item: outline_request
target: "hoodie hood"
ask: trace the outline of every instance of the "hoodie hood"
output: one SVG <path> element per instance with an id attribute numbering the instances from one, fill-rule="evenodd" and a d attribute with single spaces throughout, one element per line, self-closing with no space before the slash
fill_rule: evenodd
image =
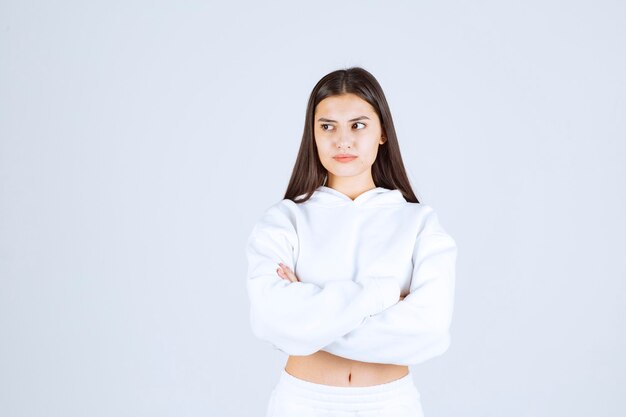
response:
<path id="1" fill-rule="evenodd" d="M 317 188 L 309 199 L 303 204 L 312 204 L 332 207 L 350 205 L 361 206 L 365 205 L 372 206 L 401 204 L 406 202 L 400 190 L 396 189 L 391 190 L 383 187 L 378 187 L 365 191 L 359 195 L 353 200 L 348 196 L 338 190 L 322 185 Z"/>

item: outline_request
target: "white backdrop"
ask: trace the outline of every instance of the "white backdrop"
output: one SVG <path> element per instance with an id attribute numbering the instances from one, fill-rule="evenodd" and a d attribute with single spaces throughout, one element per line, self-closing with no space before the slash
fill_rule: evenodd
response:
<path id="1" fill-rule="evenodd" d="M 456 303 L 451 346 L 445 355 L 412 368 L 427 417 L 616 416 L 626 415 L 626 302 L 626 166 L 626 3 L 617 1 L 337 2 L 176 2 L 132 1 L 48 2 L 0 0 L 0 413 L 3 417 L 102 416 L 264 416 L 266 403 L 287 357 L 251 335 L 245 286 L 244 244 L 253 224 L 267 207 L 282 198 L 301 139 L 307 98 L 315 83 L 328 72 L 356 64 L 376 75 L 388 98 L 406 166 L 419 200 L 433 206 L 459 246 Z"/>

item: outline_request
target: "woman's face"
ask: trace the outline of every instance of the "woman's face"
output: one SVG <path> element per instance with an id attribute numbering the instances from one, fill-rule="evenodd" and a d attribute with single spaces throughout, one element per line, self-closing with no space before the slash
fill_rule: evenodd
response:
<path id="1" fill-rule="evenodd" d="M 379 145 L 384 143 L 386 139 L 382 139 L 382 130 L 380 121 L 373 107 L 367 102 L 356 95 L 351 93 L 328 97 L 319 102 L 315 109 L 314 124 L 314 137 L 321 162 L 328 172 L 328 184 L 333 184 L 338 180 L 342 182 L 347 180 L 365 184 L 373 183 L 371 172 L 371 167 L 376 158 Z M 341 155 L 350 155 L 354 157 L 344 159 L 340 158 Z"/>

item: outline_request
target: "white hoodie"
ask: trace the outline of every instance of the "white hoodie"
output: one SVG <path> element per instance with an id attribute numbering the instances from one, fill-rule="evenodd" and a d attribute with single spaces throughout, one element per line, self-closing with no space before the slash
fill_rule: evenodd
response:
<path id="1" fill-rule="evenodd" d="M 416 364 L 441 354 L 448 349 L 450 342 L 449 330 L 453 311 L 457 247 L 454 239 L 443 229 L 433 208 L 424 204 L 406 202 L 400 191 L 378 187 L 362 193 L 354 199 L 332 188 L 320 185 L 306 202 L 298 204 L 289 199 L 284 199 L 269 207 L 254 226 L 247 241 L 246 252 L 248 263 L 247 288 L 250 305 L 250 322 L 254 335 L 289 355 L 309 355 L 321 350 L 343 357 L 366 362 L 406 365 Z M 291 282 L 280 277 L 276 271 L 281 261 L 294 271 L 300 282 Z M 399 300 L 401 294 L 407 297 Z"/>

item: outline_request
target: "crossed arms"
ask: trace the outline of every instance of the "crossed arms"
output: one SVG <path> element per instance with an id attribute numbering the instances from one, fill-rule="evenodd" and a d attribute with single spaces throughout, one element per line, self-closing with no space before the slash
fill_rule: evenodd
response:
<path id="1" fill-rule="evenodd" d="M 436 214 L 430 207 L 425 206 L 424 222 L 416 238 L 412 255 L 413 267 L 409 293 L 401 298 L 398 280 L 391 276 L 361 276 L 353 280 L 330 280 L 322 287 L 312 283 L 299 281 L 292 270 L 298 243 L 296 233 L 291 224 L 280 210 L 269 211 L 253 230 L 246 245 L 248 261 L 247 288 L 250 301 L 250 317 L 253 333 L 289 355 L 307 355 L 323 350 L 347 358 L 361 361 L 405 365 L 417 364 L 445 352 L 451 343 L 449 331 L 453 309 L 457 248 L 454 240 L 440 225 Z"/>

